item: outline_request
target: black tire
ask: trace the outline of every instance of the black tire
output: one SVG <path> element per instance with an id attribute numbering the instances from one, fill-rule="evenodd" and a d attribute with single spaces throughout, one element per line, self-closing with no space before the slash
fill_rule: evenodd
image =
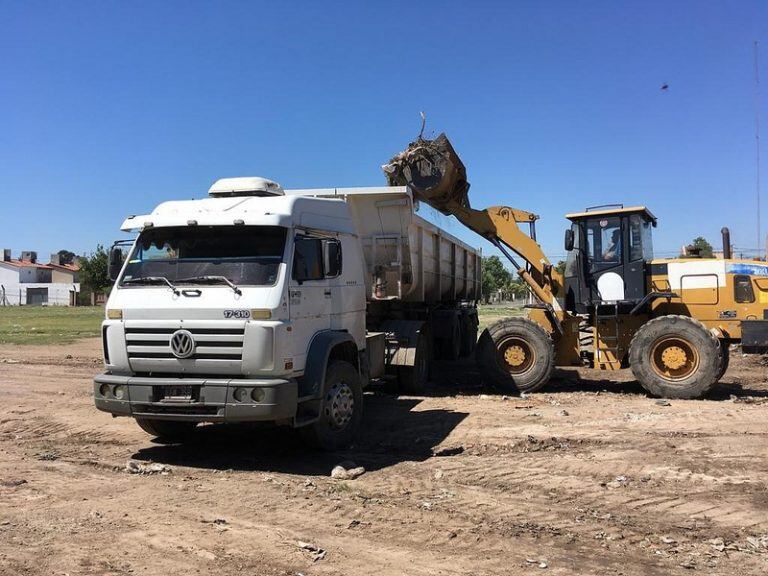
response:
<path id="1" fill-rule="evenodd" d="M 544 386 L 550 378 L 554 365 L 554 343 L 549 334 L 537 323 L 526 318 L 510 318 L 496 322 L 483 331 L 478 342 L 476 355 L 481 375 L 484 381 L 505 392 L 533 392 Z"/>
<path id="2" fill-rule="evenodd" d="M 720 341 L 721 353 L 721 359 L 716 381 L 719 382 L 725 374 L 729 366 L 730 356 L 730 344 L 726 341 Z"/>
<path id="3" fill-rule="evenodd" d="M 154 419 L 140 418 L 136 418 L 136 422 L 140 428 L 149 434 L 163 441 L 174 442 L 180 442 L 189 439 L 197 425 L 197 422 L 185 421 L 173 421 Z"/>
<path id="4" fill-rule="evenodd" d="M 467 314 L 461 317 L 461 344 L 460 355 L 463 357 L 470 356 L 475 350 L 477 339 L 478 328 L 476 323 L 474 317 Z"/>
<path id="5" fill-rule="evenodd" d="M 659 397 L 683 399 L 699 398 L 705 394 L 716 384 L 720 370 L 723 366 L 722 349 L 718 340 L 702 323 L 689 317 L 676 315 L 668 315 L 651 320 L 639 329 L 630 343 L 630 366 L 639 383 L 650 393 Z"/>
<path id="6" fill-rule="evenodd" d="M 440 343 L 441 347 L 440 358 L 449 361 L 455 361 L 460 357 L 461 349 L 461 338 L 458 318 L 452 325 L 451 333 L 448 338 L 441 338 Z"/>
<path id="7" fill-rule="evenodd" d="M 414 362 L 414 366 L 398 366 L 398 384 L 399 392 L 412 395 L 422 395 L 429 381 L 431 362 L 431 356 L 432 344 L 430 336 L 425 324 L 418 335 L 416 345 Z"/>
<path id="8" fill-rule="evenodd" d="M 359 374 L 356 368 L 348 362 L 336 360 L 329 365 L 326 371 L 323 400 L 319 419 L 315 422 L 299 429 L 303 440 L 310 445 L 316 448 L 327 451 L 333 451 L 345 449 L 353 442 L 362 420 L 363 406 L 363 397 Z"/>

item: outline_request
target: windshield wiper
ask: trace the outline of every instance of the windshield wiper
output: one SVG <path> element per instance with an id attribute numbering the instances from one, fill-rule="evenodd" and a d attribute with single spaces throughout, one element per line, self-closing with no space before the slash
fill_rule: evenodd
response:
<path id="1" fill-rule="evenodd" d="M 227 284 L 238 295 L 242 295 L 242 292 L 239 287 L 224 276 L 214 275 L 209 275 L 207 276 L 200 276 L 176 280 L 180 283 L 208 283 L 215 282 Z"/>
<path id="2" fill-rule="evenodd" d="M 166 277 L 162 276 L 149 276 L 145 277 L 141 277 L 124 280 L 123 279 L 122 284 L 149 284 L 164 283 L 172 290 L 174 294 L 178 295 L 179 291 L 177 287 L 169 281 Z"/>

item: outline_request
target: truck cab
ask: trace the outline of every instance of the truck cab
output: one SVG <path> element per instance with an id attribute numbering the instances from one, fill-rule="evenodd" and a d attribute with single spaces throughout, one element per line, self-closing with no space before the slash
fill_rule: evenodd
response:
<path id="1" fill-rule="evenodd" d="M 474 348 L 477 325 L 476 311 L 463 303 L 479 293 L 479 253 L 414 215 L 412 198 L 406 188 L 334 189 L 285 191 L 274 181 L 256 177 L 217 180 L 206 199 L 164 202 L 148 214 L 126 218 L 121 230 L 138 235 L 132 240 L 114 244 L 109 255 L 110 276 L 116 281 L 108 299 L 102 331 L 105 371 L 94 378 L 95 407 L 114 415 L 133 417 L 147 433 L 168 439 L 186 439 L 199 422 L 270 422 L 297 427 L 311 444 L 331 451 L 350 444 L 362 420 L 362 390 L 371 379 L 394 373 L 413 389 L 428 376 L 433 342 L 445 342 L 469 354 Z"/>

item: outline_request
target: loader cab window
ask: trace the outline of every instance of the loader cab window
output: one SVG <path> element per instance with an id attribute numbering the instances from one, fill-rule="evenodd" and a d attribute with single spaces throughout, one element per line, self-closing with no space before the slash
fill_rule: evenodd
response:
<path id="1" fill-rule="evenodd" d="M 623 255 L 621 228 L 621 220 L 617 217 L 609 217 L 605 218 L 597 218 L 586 221 L 586 247 L 591 271 L 617 265 L 621 263 Z"/>
<path id="2" fill-rule="evenodd" d="M 649 261 L 653 259 L 652 233 L 651 234 L 652 223 L 644 219 L 638 214 L 634 214 L 629 217 L 629 249 L 630 261 L 637 261 L 642 260 Z"/>

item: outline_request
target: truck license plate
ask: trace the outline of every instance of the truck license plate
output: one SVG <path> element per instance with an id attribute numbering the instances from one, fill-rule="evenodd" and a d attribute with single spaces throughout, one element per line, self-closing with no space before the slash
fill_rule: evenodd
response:
<path id="1" fill-rule="evenodd" d="M 177 402 L 189 402 L 193 401 L 193 387 L 188 385 L 171 385 L 162 387 L 162 398 L 164 401 Z"/>

